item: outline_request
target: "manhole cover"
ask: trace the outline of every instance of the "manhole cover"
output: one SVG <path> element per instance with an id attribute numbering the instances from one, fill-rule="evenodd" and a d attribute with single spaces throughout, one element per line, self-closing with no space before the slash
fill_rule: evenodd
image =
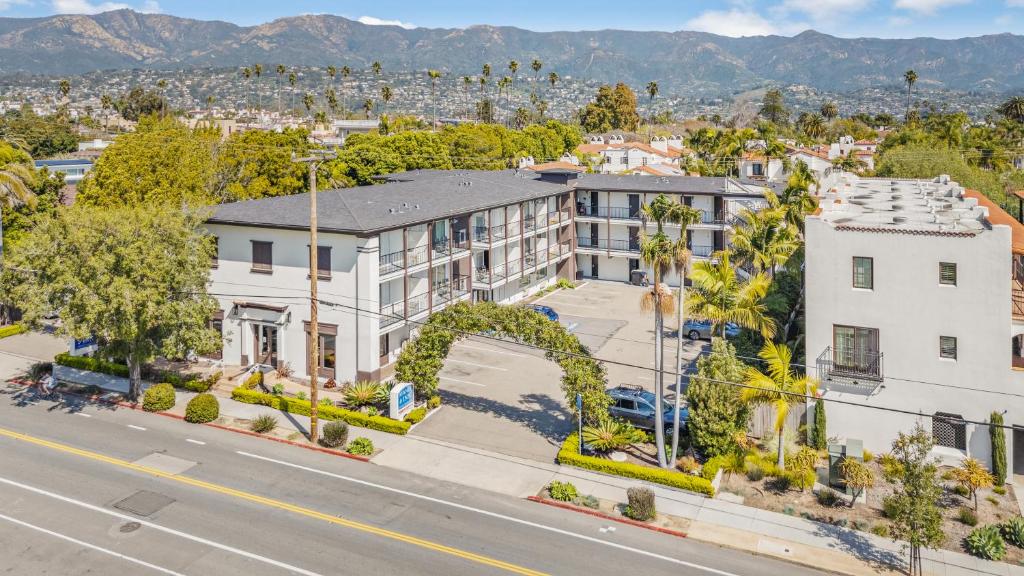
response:
<path id="1" fill-rule="evenodd" d="M 114 504 L 114 507 L 131 513 L 140 516 L 150 516 L 175 501 L 174 499 L 158 493 L 142 490 Z"/>
<path id="2" fill-rule="evenodd" d="M 129 533 L 139 529 L 142 525 L 138 522 L 131 521 L 124 524 L 119 527 L 119 531 L 122 533 Z"/>

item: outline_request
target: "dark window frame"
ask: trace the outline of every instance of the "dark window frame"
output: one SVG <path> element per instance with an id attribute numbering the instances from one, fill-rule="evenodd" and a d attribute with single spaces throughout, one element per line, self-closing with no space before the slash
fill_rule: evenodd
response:
<path id="1" fill-rule="evenodd" d="M 251 240 L 252 253 L 251 258 L 251 267 L 250 272 L 254 273 L 269 274 L 273 274 L 273 242 L 267 241 Z M 268 263 L 257 262 L 257 247 L 267 247 Z"/>
<path id="2" fill-rule="evenodd" d="M 317 275 L 319 280 L 330 280 L 332 276 L 332 246 L 318 245 L 317 260 Z M 326 251 L 326 259 L 324 256 L 324 251 Z M 309 245 L 307 245 L 307 250 L 309 250 Z M 309 278 L 309 274 L 307 274 L 307 278 Z"/>
<path id="3" fill-rule="evenodd" d="M 956 360 L 958 359 L 958 338 L 953 336 L 939 336 L 939 356 L 941 359 Z M 949 354 L 945 351 L 948 347 L 948 342 L 952 340 L 952 355 Z"/>
<path id="4" fill-rule="evenodd" d="M 874 284 L 874 274 L 873 257 L 853 256 L 852 258 L 851 265 L 852 275 L 851 284 L 853 288 L 869 290 L 873 290 Z M 867 285 L 858 285 L 857 266 L 859 260 L 869 262 L 869 276 L 867 279 Z"/>
<path id="5" fill-rule="evenodd" d="M 956 262 L 939 262 L 939 284 L 945 286 L 958 286 L 958 268 Z M 944 280 L 949 277 L 945 272 L 944 267 L 951 267 L 952 282 Z"/>
<path id="6" fill-rule="evenodd" d="M 333 324 L 322 324 L 318 323 L 318 336 L 320 347 L 320 352 L 318 356 L 319 367 L 318 368 L 318 376 L 326 378 L 335 378 L 337 373 L 338 355 L 338 326 Z M 334 347 L 332 351 L 334 355 L 334 368 L 328 367 L 325 364 L 327 345 L 326 347 L 327 337 L 334 338 Z M 311 336 L 309 323 L 304 321 L 303 324 L 305 334 L 306 348 L 306 362 L 308 371 L 308 360 L 311 354 Z"/>

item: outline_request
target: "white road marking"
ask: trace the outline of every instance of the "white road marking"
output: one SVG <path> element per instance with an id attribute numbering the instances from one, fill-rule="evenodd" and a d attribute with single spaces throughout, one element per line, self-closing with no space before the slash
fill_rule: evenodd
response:
<path id="1" fill-rule="evenodd" d="M 313 473 L 427 501 L 538 529 L 633 553 L 644 556 L 722 576 L 739 576 L 732 573 L 651 552 L 561 529 L 510 516 L 404 490 L 317 469 L 289 462 L 262 456 L 242 451 L 235 451 L 239 455 Z"/>
<path id="2" fill-rule="evenodd" d="M 77 545 L 89 549 L 103 553 L 125 561 L 145 567 L 161 573 L 173 576 L 184 576 L 183 574 L 152 564 L 142 560 L 77 539 L 54 531 L 19 520 L 0 513 L 0 518 L 17 525 L 34 530 Z"/>
<path id="3" fill-rule="evenodd" d="M 93 417 L 89 414 L 81 412 L 76 412 L 73 414 L 83 417 L 90 418 Z"/>
<path id="4" fill-rule="evenodd" d="M 186 442 L 187 442 L 199 445 L 204 445 L 207 443 L 202 441 L 186 438 Z"/>
<path id="5" fill-rule="evenodd" d="M 477 350 L 496 353 L 525 358 L 530 357 L 535 357 L 529 355 L 511 352 L 490 348 L 483 347 L 473 346 L 463 343 L 459 343 L 456 348 L 464 348 L 473 350 Z"/>
<path id="6" fill-rule="evenodd" d="M 250 552 L 160 525 L 146 520 L 123 514 L 39 488 L 1 477 L 0 483 L 19 488 L 41 495 L 120 519 L 135 522 L 147 527 L 188 540 L 214 548 L 258 561 L 305 576 L 322 576 L 320 574 Z"/>
<path id="7" fill-rule="evenodd" d="M 468 365 L 476 367 L 495 370 L 502 371 L 508 371 L 508 369 L 499 367 L 481 364 L 473 362 L 465 361 L 452 358 L 448 357 L 445 362 L 451 362 Z"/>
<path id="8" fill-rule="evenodd" d="M 469 381 L 453 378 L 448 377 L 443 375 L 438 377 L 439 379 L 451 381 L 480 387 L 486 387 L 486 385 Z"/>
<path id="9" fill-rule="evenodd" d="M 566 330 L 571 333 L 572 332 L 577 328 L 579 324 L 577 322 L 573 322 L 566 326 Z"/>
<path id="10" fill-rule="evenodd" d="M 144 427 L 128 424 L 127 427 L 137 430 L 142 431 L 146 431 L 146 428 Z"/>

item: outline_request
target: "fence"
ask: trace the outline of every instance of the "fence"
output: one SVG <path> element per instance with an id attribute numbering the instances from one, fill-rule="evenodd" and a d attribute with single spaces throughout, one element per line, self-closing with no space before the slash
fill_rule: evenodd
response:
<path id="1" fill-rule="evenodd" d="M 775 421 L 775 413 L 773 407 L 769 405 L 765 405 L 755 408 L 752 412 L 748 432 L 751 437 L 764 438 L 774 433 Z M 808 409 L 806 403 L 801 403 L 790 406 L 785 425 L 787 431 L 797 432 L 802 425 L 806 424 Z"/>

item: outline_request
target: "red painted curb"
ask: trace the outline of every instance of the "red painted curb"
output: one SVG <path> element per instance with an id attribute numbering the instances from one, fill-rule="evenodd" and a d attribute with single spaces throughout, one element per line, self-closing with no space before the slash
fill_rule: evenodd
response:
<path id="1" fill-rule="evenodd" d="M 526 500 L 558 508 L 572 511 L 596 517 L 658 532 L 681 538 L 687 538 L 687 534 L 674 530 L 652 525 L 642 522 L 626 518 L 611 515 L 592 509 L 580 507 L 567 503 L 535 496 L 529 496 Z"/>
<path id="2" fill-rule="evenodd" d="M 246 435 L 323 453 L 343 457 L 362 462 L 370 462 L 370 457 L 363 456 L 330 449 L 267 436 L 254 432 L 212 423 L 207 423 L 203 425 L 218 429 Z M 72 392 L 62 392 L 66 394 L 83 398 L 93 402 L 100 402 L 138 411 L 146 412 L 139 407 L 138 403 L 134 403 L 123 401 L 114 401 L 94 396 L 88 396 Z M 149 413 L 184 421 L 184 416 L 167 412 L 148 412 Z M 10 380 L 10 382 L 26 386 L 30 384 L 24 381 L 16 380 Z"/>

